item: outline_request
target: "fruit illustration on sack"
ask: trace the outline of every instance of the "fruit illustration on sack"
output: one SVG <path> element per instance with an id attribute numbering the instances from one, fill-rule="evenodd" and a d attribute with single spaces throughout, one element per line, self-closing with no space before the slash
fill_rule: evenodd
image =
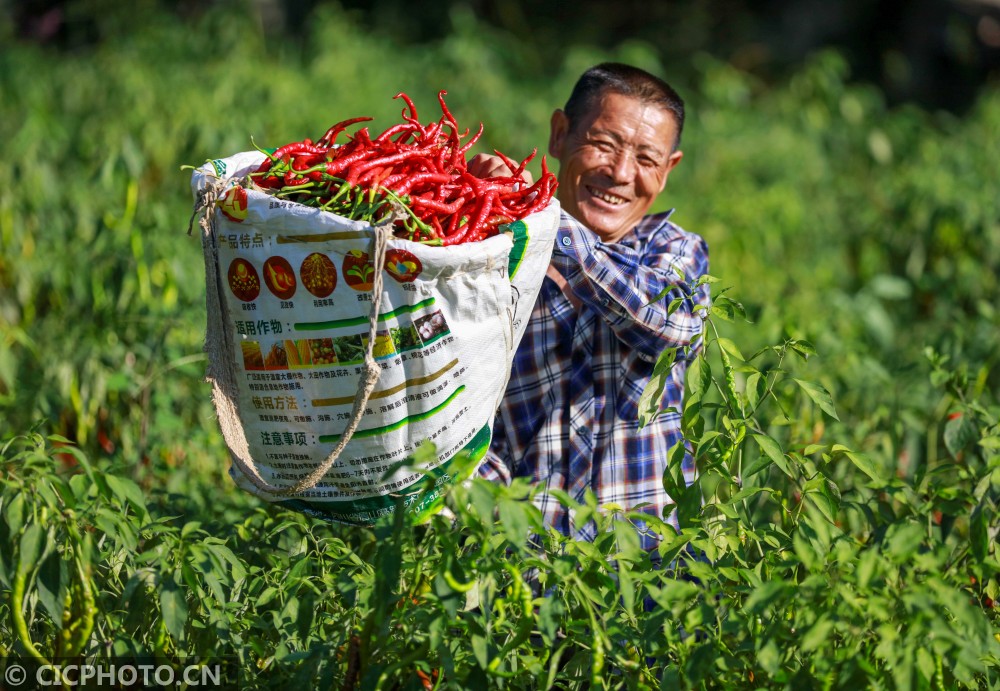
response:
<path id="1" fill-rule="evenodd" d="M 330 337 L 321 339 L 309 339 L 308 341 L 310 352 L 310 362 L 314 365 L 325 365 L 334 364 L 338 361 L 334 348 L 333 341 Z"/>

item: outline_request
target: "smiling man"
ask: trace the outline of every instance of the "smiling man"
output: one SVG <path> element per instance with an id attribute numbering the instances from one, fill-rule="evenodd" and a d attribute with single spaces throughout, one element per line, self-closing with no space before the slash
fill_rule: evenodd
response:
<path id="1" fill-rule="evenodd" d="M 501 483 L 521 475 L 582 502 L 587 488 L 594 491 L 599 504 L 638 510 L 675 523 L 670 500 L 661 482 L 670 448 L 681 439 L 680 414 L 686 365 L 698 346 L 708 294 L 708 285 L 693 285 L 709 269 L 705 241 L 670 222 L 671 212 L 647 215 L 683 155 L 679 147 L 684 118 L 684 102 L 666 82 L 640 69 L 617 63 L 604 63 L 583 73 L 564 108 L 552 114 L 549 152 L 559 163 L 557 196 L 564 212 L 548 273 L 513 362 L 511 378 L 496 418 L 493 443 L 479 474 Z M 640 430 L 638 401 L 652 374 L 656 357 L 666 348 L 678 348 L 678 361 L 672 369 L 660 407 L 668 411 Z M 593 523 L 579 527 L 553 494 L 543 490 L 536 500 L 548 524 L 565 534 L 584 539 L 593 539 Z M 683 469 L 688 482 L 694 479 L 694 466 L 688 458 Z M 643 533 L 644 547 L 653 548 L 658 539 L 652 534 Z M 682 356 L 685 346 L 692 346 L 691 355 Z"/>

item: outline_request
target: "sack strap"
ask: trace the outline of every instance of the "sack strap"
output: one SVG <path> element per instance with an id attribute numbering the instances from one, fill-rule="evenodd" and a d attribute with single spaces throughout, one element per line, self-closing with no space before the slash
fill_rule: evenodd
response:
<path id="1" fill-rule="evenodd" d="M 381 368 L 374 358 L 374 347 L 382 298 L 386 253 L 396 213 L 372 228 L 370 251 L 375 271 L 373 281 L 368 337 L 361 378 L 355 396 L 351 417 L 337 444 L 327 457 L 308 474 L 290 486 L 270 485 L 260 474 L 251 456 L 236 402 L 239 396 L 232 354 L 234 350 L 231 333 L 222 326 L 224 314 L 215 225 L 216 203 L 228 181 L 221 180 L 206 189 L 197 200 L 192 221 L 200 213 L 205 213 L 201 219 L 206 276 L 207 323 L 205 349 L 209 360 L 207 377 L 213 384 L 213 400 L 219 419 L 220 427 L 234 463 L 256 488 L 280 498 L 311 490 L 334 465 L 355 433 L 380 376 Z"/>

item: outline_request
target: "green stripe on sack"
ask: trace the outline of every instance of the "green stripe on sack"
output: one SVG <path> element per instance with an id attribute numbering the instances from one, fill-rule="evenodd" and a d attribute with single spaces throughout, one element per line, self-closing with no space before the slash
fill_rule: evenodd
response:
<path id="1" fill-rule="evenodd" d="M 368 324 L 370 318 L 366 316 L 353 317 L 355 318 L 317 322 L 300 322 L 294 324 L 294 329 L 300 331 L 311 331 L 333 329 Z M 436 298 L 432 297 L 412 305 L 405 305 L 391 311 L 379 315 L 378 321 L 382 322 L 402 314 L 415 312 L 434 304 Z"/>
<path id="2" fill-rule="evenodd" d="M 450 404 L 456 396 L 466 389 L 465 385 L 461 385 L 444 401 L 438 405 L 422 413 L 410 416 L 386 426 L 364 430 L 359 430 L 354 433 L 353 438 L 360 438 L 380 435 L 403 427 L 410 423 L 424 420 L 429 418 L 442 410 Z M 321 435 L 318 439 L 320 443 L 336 443 L 341 437 L 341 435 Z"/>
<path id="3" fill-rule="evenodd" d="M 421 489 L 428 478 L 424 477 L 390 495 L 339 501 L 324 501 L 320 499 L 291 499 L 278 502 L 281 506 L 334 522 L 358 526 L 371 526 L 381 516 L 391 514 L 397 501 L 405 496 L 419 494 L 419 498 L 412 501 L 407 510 L 416 515 L 419 520 L 425 520 L 439 508 L 441 501 L 441 488 L 436 486 L 428 492 Z M 468 443 L 448 461 L 428 472 L 432 480 L 451 473 L 458 460 L 462 459 L 462 466 L 466 465 L 465 455 L 472 468 L 485 456 L 492 438 L 491 426 L 487 425 L 480 429 Z M 464 480 L 464 478 L 451 478 L 452 482 Z"/>
<path id="4" fill-rule="evenodd" d="M 508 277 L 513 280 L 524 257 L 530 237 L 527 224 L 523 220 L 519 220 L 515 222 L 507 225 L 505 228 L 513 234 L 513 246 L 509 253 Z"/>

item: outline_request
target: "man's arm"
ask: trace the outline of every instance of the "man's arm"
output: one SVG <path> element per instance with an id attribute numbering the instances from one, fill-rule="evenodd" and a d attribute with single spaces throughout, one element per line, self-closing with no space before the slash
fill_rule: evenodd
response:
<path id="1" fill-rule="evenodd" d="M 592 232 L 564 212 L 551 262 L 564 277 L 575 295 L 603 318 L 623 342 L 648 357 L 656 357 L 664 348 L 692 345 L 701 333 L 705 313 L 696 306 L 709 306 L 709 286 L 693 287 L 698 278 L 708 272 L 708 251 L 704 240 L 692 233 L 685 233 L 666 221 L 648 237 L 646 248 L 641 252 L 620 243 L 604 243 Z M 675 310 L 670 312 L 669 307 L 674 298 L 683 298 Z M 670 292 L 656 300 L 665 290 Z"/>

